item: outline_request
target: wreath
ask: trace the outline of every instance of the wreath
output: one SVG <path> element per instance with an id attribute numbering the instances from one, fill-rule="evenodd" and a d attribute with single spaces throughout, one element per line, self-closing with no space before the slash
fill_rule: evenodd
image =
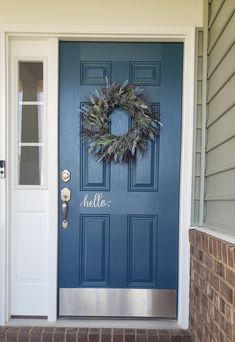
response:
<path id="1" fill-rule="evenodd" d="M 99 91 L 95 89 L 95 94 L 90 96 L 90 102 L 81 110 L 83 115 L 83 136 L 89 140 L 89 153 L 93 152 L 99 157 L 99 161 L 113 161 L 118 162 L 127 161 L 135 158 L 138 149 L 142 154 L 147 148 L 149 139 L 154 140 L 159 134 L 161 124 L 157 118 L 156 114 L 146 102 L 143 95 L 143 89 L 137 86 L 129 85 L 127 80 L 121 84 L 114 83 L 110 86 L 106 79 L 106 85 Z M 112 111 L 117 108 L 121 108 L 128 112 L 132 119 L 132 127 L 127 133 L 120 136 L 111 134 L 110 129 L 111 117 Z"/>

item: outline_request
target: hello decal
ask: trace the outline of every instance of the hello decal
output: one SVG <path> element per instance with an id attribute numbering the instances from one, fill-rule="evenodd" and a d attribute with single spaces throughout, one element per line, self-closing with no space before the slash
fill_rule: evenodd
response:
<path id="1" fill-rule="evenodd" d="M 108 201 L 104 199 L 103 198 L 103 194 L 101 193 L 97 193 L 92 197 L 94 198 L 89 198 L 89 195 L 87 194 L 85 194 L 83 199 L 81 203 L 80 204 L 81 207 L 88 208 L 101 208 L 110 207 L 111 203 L 111 202 L 109 199 Z"/>

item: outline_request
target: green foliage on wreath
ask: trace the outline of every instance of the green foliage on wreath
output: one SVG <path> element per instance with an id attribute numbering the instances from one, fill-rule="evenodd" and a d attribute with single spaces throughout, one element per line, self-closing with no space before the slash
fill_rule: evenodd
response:
<path id="1" fill-rule="evenodd" d="M 149 139 L 154 140 L 159 134 L 160 123 L 156 117 L 157 115 L 151 109 L 144 99 L 143 94 L 143 89 L 137 86 L 129 85 L 127 81 L 122 84 L 114 83 L 110 86 L 106 80 L 106 86 L 101 89 L 101 91 L 95 90 L 95 94 L 90 96 L 90 103 L 81 110 L 83 114 L 83 136 L 89 139 L 89 152 L 95 153 L 100 160 L 120 162 L 135 158 L 138 149 L 142 154 L 147 148 Z M 119 136 L 110 133 L 111 114 L 115 108 L 121 108 L 127 111 L 132 118 L 133 128 L 123 135 Z"/>

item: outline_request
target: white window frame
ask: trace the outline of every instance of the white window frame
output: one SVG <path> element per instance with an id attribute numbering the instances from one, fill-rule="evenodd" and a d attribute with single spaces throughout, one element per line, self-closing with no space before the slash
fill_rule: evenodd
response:
<path id="1" fill-rule="evenodd" d="M 49 204 L 49 223 L 50 229 L 48 235 L 49 248 L 48 265 L 48 321 L 56 323 L 57 317 L 57 259 L 58 221 L 57 216 L 58 212 L 57 201 L 58 196 L 57 183 L 58 171 L 57 158 L 58 138 L 57 134 L 58 122 L 58 40 L 124 41 L 149 42 L 184 42 L 183 92 L 182 107 L 182 138 L 180 186 L 179 240 L 179 282 L 178 305 L 178 317 L 177 321 L 180 327 L 188 329 L 189 311 L 189 271 L 190 259 L 188 233 L 191 222 L 191 195 L 192 173 L 193 131 L 194 89 L 195 27 L 157 27 L 157 26 L 133 28 L 126 26 L 119 28 L 114 28 L 111 34 L 109 26 L 93 27 L 68 26 L 64 27 L 47 25 L 41 26 L 34 25 L 10 26 L 0 26 L 0 72 L 1 76 L 0 83 L 0 159 L 9 160 L 9 121 L 8 62 L 8 40 L 13 37 L 34 37 L 35 40 L 44 38 L 50 40 L 50 50 L 48 64 L 50 72 L 48 76 L 48 105 L 47 109 L 50 114 L 48 124 L 50 128 L 50 141 L 48 141 L 48 160 L 51 170 L 48 176 Z M 9 186 L 8 179 L 0 181 L 0 280 L 0 325 L 6 324 L 10 318 L 9 308 L 10 268 L 9 252 L 10 248 L 9 222 L 10 216 L 9 198 L 8 194 Z"/>
<path id="2" fill-rule="evenodd" d="M 48 91 L 47 86 L 47 69 L 48 63 L 47 58 L 41 56 L 33 57 L 27 57 L 15 57 L 13 63 L 13 86 L 14 100 L 12 104 L 13 116 L 14 116 L 13 125 L 13 141 L 14 141 L 13 145 L 14 147 L 13 158 L 15 161 L 15 166 L 13 171 L 14 175 L 13 177 L 14 181 L 14 188 L 22 190 L 32 190 L 39 189 L 37 190 L 47 189 L 47 171 L 46 173 L 47 165 L 47 132 L 48 128 L 46 122 L 48 113 L 47 110 L 47 95 Z M 19 70 L 19 62 L 36 62 L 43 63 L 43 89 L 44 95 L 43 106 L 42 129 L 42 150 L 43 148 L 42 157 L 43 155 L 42 166 L 43 170 L 42 171 L 44 175 L 43 184 L 37 185 L 23 185 L 19 184 L 19 164 L 17 160 L 18 158 L 18 150 L 20 141 L 19 132 L 19 117 L 18 96 L 17 98 L 18 92 Z"/>

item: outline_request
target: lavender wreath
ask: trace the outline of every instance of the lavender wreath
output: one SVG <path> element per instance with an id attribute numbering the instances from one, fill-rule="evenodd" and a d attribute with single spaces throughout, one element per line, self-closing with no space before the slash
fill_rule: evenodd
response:
<path id="1" fill-rule="evenodd" d="M 123 84 L 114 83 L 110 85 L 106 81 L 106 85 L 99 91 L 95 89 L 95 94 L 90 96 L 89 104 L 82 109 L 83 119 L 83 135 L 89 142 L 89 153 L 93 152 L 97 156 L 99 161 L 108 161 L 121 162 L 136 158 L 137 149 L 142 153 L 147 149 L 149 139 L 154 140 L 159 136 L 161 124 L 157 117 L 156 113 L 152 110 L 150 105 L 145 100 L 143 94 L 143 89 L 138 86 L 130 85 L 126 80 Z M 110 123 L 112 111 L 117 108 L 121 108 L 127 111 L 132 118 L 133 126 L 126 134 L 119 136 L 110 133 Z"/>

